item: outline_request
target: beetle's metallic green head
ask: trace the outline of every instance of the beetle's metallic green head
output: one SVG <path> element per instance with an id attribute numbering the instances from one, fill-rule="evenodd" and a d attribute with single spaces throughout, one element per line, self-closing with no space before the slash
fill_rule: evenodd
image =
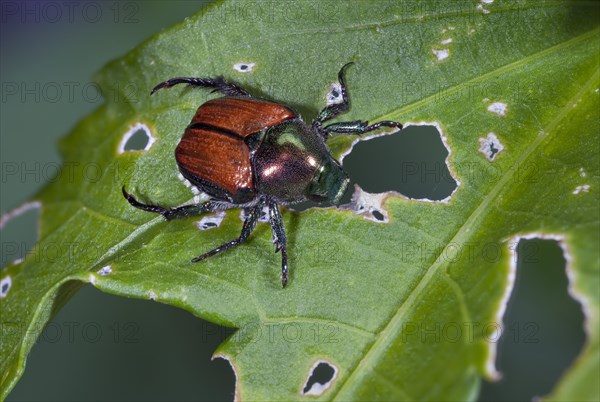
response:
<path id="1" fill-rule="evenodd" d="M 339 205 L 342 197 L 345 193 L 348 187 L 349 179 L 346 173 L 335 159 L 331 157 L 324 161 L 315 175 L 308 189 L 307 197 L 312 200 L 317 202 L 328 201 L 335 205 Z"/>

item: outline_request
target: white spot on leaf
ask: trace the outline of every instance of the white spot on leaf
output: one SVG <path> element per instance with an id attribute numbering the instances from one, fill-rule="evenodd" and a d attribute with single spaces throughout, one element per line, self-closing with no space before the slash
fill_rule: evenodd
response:
<path id="1" fill-rule="evenodd" d="M 7 275 L 7 276 L 1 279 L 0 282 L 0 298 L 2 298 L 6 297 L 12 285 L 12 281 L 11 277 Z"/>
<path id="2" fill-rule="evenodd" d="M 579 170 L 580 176 L 582 177 L 586 177 L 586 173 L 583 167 L 582 166 Z"/>
<path id="3" fill-rule="evenodd" d="M 152 135 L 150 130 L 147 125 L 146 125 L 138 121 L 135 125 L 131 126 L 127 132 L 124 135 L 119 145 L 118 150 L 119 154 L 123 154 L 124 152 L 137 151 L 148 151 L 154 143 L 155 139 Z M 146 136 L 146 141 L 145 146 L 141 149 L 125 149 L 130 145 L 129 143 L 133 136 L 141 132 Z"/>
<path id="4" fill-rule="evenodd" d="M 505 148 L 500 142 L 496 135 L 494 133 L 490 132 L 487 137 L 479 139 L 480 146 L 479 151 L 483 153 L 489 161 L 493 161 L 498 154 Z"/>
<path id="5" fill-rule="evenodd" d="M 97 274 L 101 276 L 106 276 L 112 273 L 112 268 L 109 264 L 108 266 L 106 266 L 97 271 Z"/>
<path id="6" fill-rule="evenodd" d="M 375 194 L 368 193 L 362 190 L 361 187 L 355 184 L 355 189 L 349 204 L 340 206 L 340 208 L 352 210 L 357 214 L 363 216 L 363 218 L 379 223 L 385 223 L 389 222 L 388 212 L 383 208 L 383 204 L 386 198 L 390 196 L 391 192 Z"/>
<path id="7" fill-rule="evenodd" d="M 198 229 L 203 230 L 207 230 L 219 227 L 223 220 L 225 216 L 225 211 L 220 211 L 213 215 L 203 217 L 197 224 Z"/>
<path id="8" fill-rule="evenodd" d="M 494 113 L 498 114 L 499 116 L 503 116 L 506 114 L 507 106 L 505 103 L 499 102 L 495 102 L 488 106 L 487 110 Z"/>
<path id="9" fill-rule="evenodd" d="M 590 187 L 591 186 L 586 184 L 586 185 L 577 186 L 575 190 L 571 193 L 575 194 L 578 194 L 582 192 L 589 192 Z"/>
<path id="10" fill-rule="evenodd" d="M 442 49 L 438 50 L 436 49 L 432 49 L 432 53 L 436 56 L 438 61 L 444 60 L 445 59 L 449 57 L 449 50 L 447 49 Z"/>
<path id="11" fill-rule="evenodd" d="M 330 85 L 330 88 L 326 96 L 326 102 L 328 106 L 334 104 L 338 104 L 343 102 L 342 92 L 341 91 L 341 87 L 339 83 L 334 83 Z"/>
<path id="12" fill-rule="evenodd" d="M 489 14 L 490 12 L 490 11 L 484 8 L 482 4 L 479 4 L 475 7 L 479 10 L 482 11 L 483 14 Z"/>
<path id="13" fill-rule="evenodd" d="M 239 63 L 235 63 L 233 67 L 236 71 L 244 73 L 252 72 L 254 68 L 255 64 L 256 63 L 248 63 L 243 62 Z"/>
<path id="14" fill-rule="evenodd" d="M 442 39 L 441 44 L 445 45 L 450 43 L 454 40 L 452 38 L 448 38 L 443 40 Z"/>

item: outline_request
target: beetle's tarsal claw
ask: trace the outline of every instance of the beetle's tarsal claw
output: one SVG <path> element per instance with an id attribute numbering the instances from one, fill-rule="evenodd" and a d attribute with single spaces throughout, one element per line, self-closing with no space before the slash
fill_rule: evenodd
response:
<path id="1" fill-rule="evenodd" d="M 170 87 L 169 83 L 167 82 L 162 82 L 154 87 L 151 91 L 150 95 L 152 95 L 158 91 L 159 90 L 166 87 Z"/>
<path id="2" fill-rule="evenodd" d="M 133 195 L 127 192 L 125 188 L 125 185 L 123 185 L 122 188 L 122 193 L 124 197 L 132 206 L 137 207 L 138 202 Z"/>
<path id="3" fill-rule="evenodd" d="M 196 257 L 191 260 L 191 263 L 196 263 L 201 261 L 205 259 L 205 255 L 201 255 L 201 256 Z"/>

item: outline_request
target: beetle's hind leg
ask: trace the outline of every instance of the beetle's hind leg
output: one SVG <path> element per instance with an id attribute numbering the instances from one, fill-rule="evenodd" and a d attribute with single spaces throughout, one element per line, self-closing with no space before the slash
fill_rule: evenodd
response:
<path id="1" fill-rule="evenodd" d="M 236 246 L 240 244 L 246 240 L 255 227 L 261 214 L 264 203 L 264 199 L 261 199 L 256 205 L 250 208 L 244 222 L 240 236 L 236 239 L 223 244 L 208 252 L 192 259 L 191 262 L 198 262 Z"/>
<path id="2" fill-rule="evenodd" d="M 145 211 L 152 212 L 162 215 L 165 219 L 169 220 L 198 215 L 207 212 L 213 211 L 217 209 L 215 204 L 210 201 L 200 204 L 185 205 L 183 206 L 172 208 L 166 208 L 161 206 L 150 204 L 145 204 L 140 202 L 132 195 L 126 191 L 123 185 L 122 190 L 123 195 L 132 206 Z"/>
<path id="3" fill-rule="evenodd" d="M 170 88 L 179 84 L 187 84 L 188 86 L 209 88 L 213 88 L 213 92 L 219 92 L 227 96 L 245 96 L 249 97 L 252 95 L 236 84 L 225 80 L 222 76 L 214 78 L 204 78 L 182 77 L 178 77 L 170 79 L 159 84 L 154 87 L 151 92 L 151 95 L 163 88 Z"/>

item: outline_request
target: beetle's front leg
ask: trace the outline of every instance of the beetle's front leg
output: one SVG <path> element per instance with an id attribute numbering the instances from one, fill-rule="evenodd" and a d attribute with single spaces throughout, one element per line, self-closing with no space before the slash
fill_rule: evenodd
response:
<path id="1" fill-rule="evenodd" d="M 323 123 L 328 120 L 330 120 L 349 109 L 349 98 L 347 93 L 347 89 L 344 78 L 344 73 L 346 68 L 355 63 L 350 62 L 343 65 L 338 74 L 338 79 L 340 86 L 340 90 L 342 98 L 342 102 L 329 105 L 320 111 L 317 117 L 313 120 L 312 125 L 313 129 L 322 135 L 326 139 L 328 134 L 323 128 Z"/>
<path id="2" fill-rule="evenodd" d="M 209 201 L 205 203 L 201 204 L 186 205 L 173 208 L 167 208 L 151 204 L 145 204 L 140 202 L 132 195 L 126 191 L 123 185 L 122 192 L 127 201 L 133 206 L 139 209 L 146 211 L 160 214 L 167 220 L 189 217 L 197 215 L 215 210 L 215 205 Z"/>
<path id="3" fill-rule="evenodd" d="M 326 140 L 328 135 L 333 133 L 346 134 L 363 134 L 377 129 L 381 127 L 387 127 L 396 128 L 400 130 L 404 127 L 401 123 L 393 121 L 383 121 L 370 125 L 367 121 L 363 121 L 357 120 L 358 121 L 344 122 L 334 123 L 324 127 L 323 130 Z"/>
<path id="4" fill-rule="evenodd" d="M 287 241 L 281 215 L 279 209 L 278 205 L 275 200 L 269 198 L 268 204 L 271 227 L 272 229 L 273 241 L 276 247 L 276 252 L 281 251 L 282 261 L 282 285 L 285 289 L 288 279 L 287 247 Z"/>
<path id="5" fill-rule="evenodd" d="M 220 92 L 227 96 L 245 96 L 250 97 L 251 95 L 237 84 L 227 81 L 222 77 L 210 78 L 180 77 L 172 78 L 157 85 L 151 90 L 151 95 L 163 88 L 170 88 L 179 84 L 186 84 L 189 86 L 195 87 L 214 88 L 212 92 Z"/>

